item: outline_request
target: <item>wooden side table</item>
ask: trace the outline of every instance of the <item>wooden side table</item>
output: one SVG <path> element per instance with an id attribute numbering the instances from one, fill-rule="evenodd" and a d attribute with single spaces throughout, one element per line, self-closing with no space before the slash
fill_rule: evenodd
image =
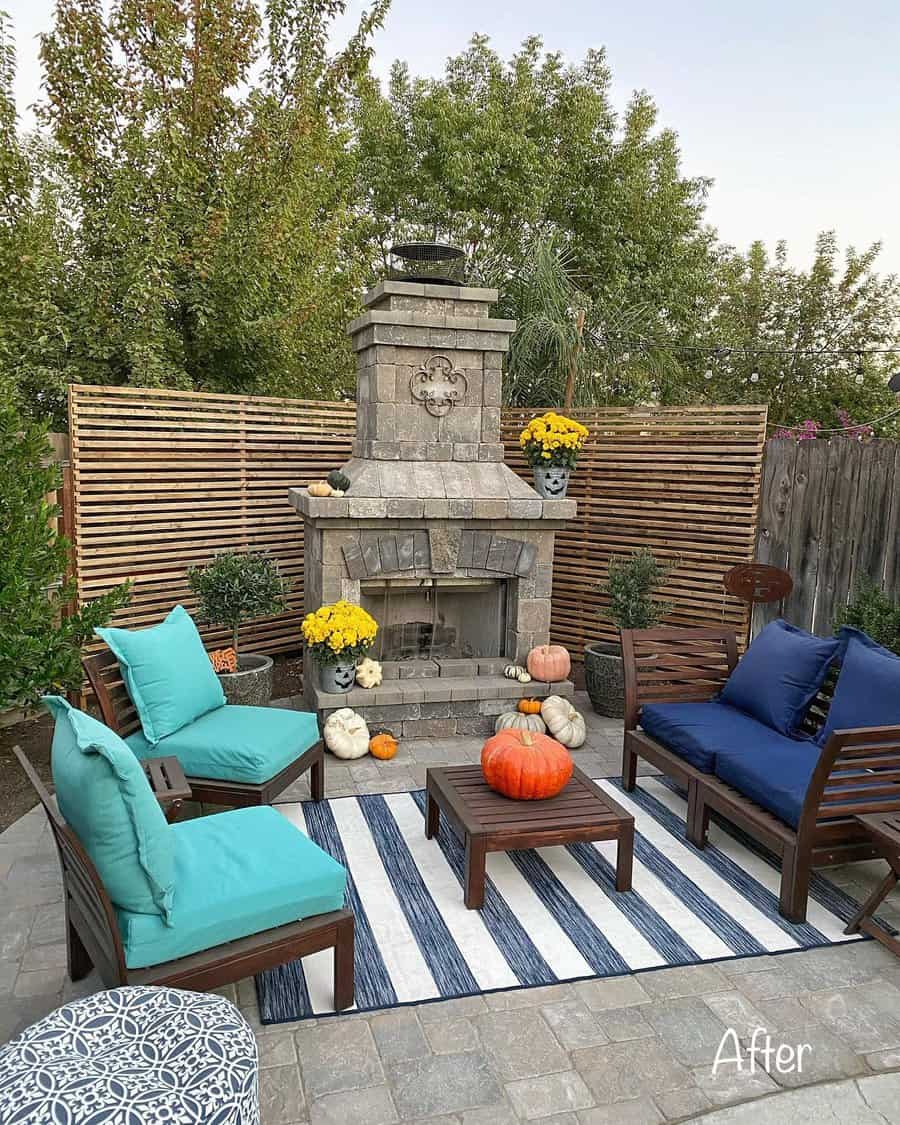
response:
<path id="1" fill-rule="evenodd" d="M 882 882 L 862 905 L 848 924 L 844 932 L 849 935 L 861 931 L 876 939 L 896 956 L 900 957 L 900 937 L 890 933 L 876 922 L 873 916 L 876 909 L 900 881 L 900 811 L 879 814 L 866 814 L 857 816 L 856 820 L 865 830 L 875 846 L 879 848 L 891 868 Z"/>
<path id="2" fill-rule="evenodd" d="M 177 757 L 172 756 L 143 759 L 141 764 L 154 795 L 165 813 L 167 821 L 171 822 L 178 818 L 183 801 L 191 799 L 192 793 Z"/>
<path id="3" fill-rule="evenodd" d="M 495 792 L 485 783 L 480 765 L 430 768 L 426 774 L 427 809 L 425 832 L 429 839 L 437 833 L 442 812 L 461 836 L 465 846 L 465 877 L 464 900 L 468 909 L 480 909 L 484 904 L 486 856 L 488 852 L 559 845 L 583 841 L 618 840 L 616 879 L 616 891 L 631 890 L 633 861 L 634 819 L 576 766 L 568 784 L 558 796 L 546 800 L 516 801 Z"/>

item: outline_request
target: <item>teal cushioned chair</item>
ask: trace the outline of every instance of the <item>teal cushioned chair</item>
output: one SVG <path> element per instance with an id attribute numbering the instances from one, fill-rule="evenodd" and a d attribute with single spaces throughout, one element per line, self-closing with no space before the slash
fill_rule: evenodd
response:
<path id="1" fill-rule="evenodd" d="M 127 968 L 141 968 L 161 963 L 302 918 L 342 909 L 347 876 L 344 868 L 272 807 L 238 809 L 171 825 L 176 841 L 175 880 L 175 925 L 166 928 L 159 916 L 117 909 Z"/>
<path id="2" fill-rule="evenodd" d="M 204 715 L 153 745 L 149 743 L 141 728 L 127 736 L 125 742 L 141 760 L 155 756 L 173 755 L 177 757 L 185 773 L 191 777 L 220 778 L 236 782 L 262 783 L 291 764 L 299 750 L 313 746 L 320 738 L 315 714 L 279 708 L 226 705 Z"/>
<path id="3" fill-rule="evenodd" d="M 324 750 L 314 713 L 264 707 L 225 705 L 220 685 L 191 618 L 180 605 L 159 625 L 141 630 L 107 629 L 96 631 L 110 644 L 108 650 L 83 658 L 83 666 L 97 698 L 104 722 L 126 740 L 138 758 L 173 755 L 179 759 L 195 801 L 237 807 L 269 804 L 306 770 L 310 771 L 310 792 L 315 801 L 324 798 Z"/>
<path id="4" fill-rule="evenodd" d="M 158 824 L 172 846 L 171 907 L 167 923 L 161 914 L 115 904 L 85 842 L 62 815 L 21 749 L 13 749 L 43 804 L 57 846 L 62 872 L 69 975 L 76 981 L 96 967 L 105 987 L 150 984 L 200 990 L 215 988 L 321 950 L 333 949 L 335 973 L 335 1009 L 340 1010 L 354 1003 L 354 919 L 343 906 L 346 870 L 273 808 L 246 808 L 199 818 L 176 825 Z M 84 791 L 74 804 L 69 793 L 65 807 L 80 810 L 97 806 L 107 814 L 115 811 L 102 773 L 82 776 Z M 133 796 L 142 803 L 155 802 L 149 784 L 132 753 L 125 750 L 120 757 L 132 763 Z"/>

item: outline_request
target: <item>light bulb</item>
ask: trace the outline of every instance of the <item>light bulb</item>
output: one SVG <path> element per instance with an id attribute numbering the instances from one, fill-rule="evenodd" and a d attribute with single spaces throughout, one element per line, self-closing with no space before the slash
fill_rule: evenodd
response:
<path id="1" fill-rule="evenodd" d="M 855 381 L 857 385 L 862 385 L 864 381 L 864 376 L 862 371 L 858 371 L 855 377 Z"/>
<path id="2" fill-rule="evenodd" d="M 754 384 L 758 382 L 760 377 L 758 372 L 754 370 L 751 374 L 749 378 L 750 382 Z"/>
<path id="3" fill-rule="evenodd" d="M 712 369 L 707 369 L 705 373 L 704 378 L 708 381 L 713 378 L 713 373 Z"/>

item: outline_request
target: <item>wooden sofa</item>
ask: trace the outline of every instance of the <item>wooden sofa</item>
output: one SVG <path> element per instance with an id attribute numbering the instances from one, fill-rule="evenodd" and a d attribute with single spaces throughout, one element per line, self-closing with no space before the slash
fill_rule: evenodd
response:
<path id="1" fill-rule="evenodd" d="M 809 785 L 796 830 L 712 774 L 702 771 L 640 729 L 641 708 L 649 703 L 710 701 L 717 695 L 739 658 L 735 632 L 725 628 L 661 628 L 621 632 L 625 694 L 625 728 L 623 750 L 623 787 L 634 789 L 638 759 L 644 759 L 686 789 L 688 806 L 686 836 L 696 847 L 704 848 L 711 812 L 719 813 L 782 858 L 780 913 L 798 923 L 806 918 L 810 876 L 814 868 L 877 857 L 878 853 L 855 816 L 871 812 L 887 812 L 900 809 L 900 726 L 861 728 L 834 732 L 823 748 Z M 820 728 L 829 704 L 834 681 L 833 675 L 813 704 L 807 717 L 807 734 Z"/>

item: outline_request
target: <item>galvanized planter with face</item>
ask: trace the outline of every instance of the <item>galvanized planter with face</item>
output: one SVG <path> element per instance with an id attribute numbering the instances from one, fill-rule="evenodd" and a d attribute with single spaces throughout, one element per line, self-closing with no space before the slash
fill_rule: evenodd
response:
<path id="1" fill-rule="evenodd" d="M 569 468 L 561 466 L 554 466 L 534 465 L 534 484 L 536 492 L 544 499 L 559 499 L 565 497 L 571 472 Z"/>
<path id="2" fill-rule="evenodd" d="M 356 667 L 354 661 L 341 661 L 339 662 L 320 665 L 320 685 L 322 690 L 329 693 L 346 693 L 354 687 Z"/>

